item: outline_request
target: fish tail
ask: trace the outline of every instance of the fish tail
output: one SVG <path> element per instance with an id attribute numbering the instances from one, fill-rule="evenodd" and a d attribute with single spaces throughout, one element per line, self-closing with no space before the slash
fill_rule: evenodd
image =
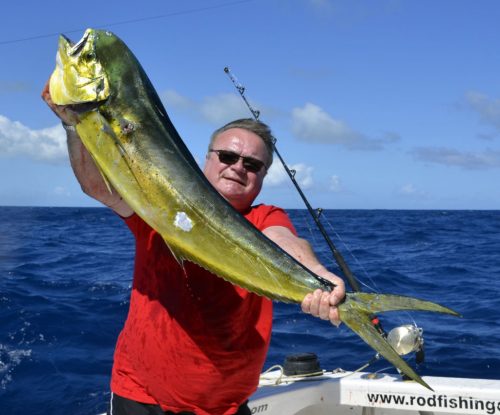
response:
<path id="1" fill-rule="evenodd" d="M 399 355 L 388 342 L 384 336 L 376 329 L 372 322 L 372 316 L 377 313 L 386 311 L 403 310 L 433 311 L 458 316 L 460 315 L 452 310 L 435 303 L 414 298 L 395 295 L 360 293 L 349 293 L 346 297 L 345 302 L 339 306 L 340 317 L 343 322 L 377 352 L 391 363 L 404 374 L 428 389 L 433 390 Z"/>
<path id="2" fill-rule="evenodd" d="M 387 294 L 380 294 L 362 293 L 359 292 L 355 293 L 349 293 L 349 300 L 355 302 L 366 311 L 375 314 L 388 311 L 408 310 L 427 311 L 448 314 L 459 317 L 460 314 L 449 308 L 433 302 L 406 296 Z"/>

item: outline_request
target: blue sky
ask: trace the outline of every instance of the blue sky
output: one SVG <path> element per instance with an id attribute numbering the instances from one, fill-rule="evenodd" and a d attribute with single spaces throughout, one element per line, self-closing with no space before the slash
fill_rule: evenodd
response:
<path id="1" fill-rule="evenodd" d="M 290 167 L 297 170 L 297 177 L 313 206 L 327 208 L 438 209 L 500 209 L 500 3 L 493 1 L 412 1 L 256 0 L 240 1 L 224 0 L 148 1 L 135 2 L 91 0 L 75 3 L 51 1 L 9 2 L 3 5 L 0 35 L 0 205 L 99 206 L 82 193 L 70 169 L 65 148 L 65 136 L 55 117 L 40 99 L 40 91 L 54 67 L 58 32 L 78 41 L 87 27 L 109 29 L 125 41 L 141 62 L 163 100 L 171 119 L 197 160 L 203 161 L 209 135 L 215 128 L 232 119 L 250 115 L 222 68 L 228 66 L 244 86 L 251 103 L 261 111 L 261 119 L 271 125 L 278 140 L 278 148 Z M 277 161 L 268 175 L 260 200 L 286 207 L 302 207 L 301 201 Z"/>

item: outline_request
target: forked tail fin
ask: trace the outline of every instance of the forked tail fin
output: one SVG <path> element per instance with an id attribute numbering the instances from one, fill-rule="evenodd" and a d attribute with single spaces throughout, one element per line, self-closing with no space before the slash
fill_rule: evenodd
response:
<path id="1" fill-rule="evenodd" d="M 455 311 L 432 302 L 421 300 L 415 298 L 395 295 L 360 293 L 348 293 L 345 302 L 339 306 L 340 316 L 341 320 L 352 330 L 357 334 L 376 351 L 407 376 L 432 391 L 432 389 L 399 355 L 379 332 L 375 328 L 371 320 L 371 316 L 384 311 L 409 310 L 428 311 L 444 313 L 459 316 Z"/>

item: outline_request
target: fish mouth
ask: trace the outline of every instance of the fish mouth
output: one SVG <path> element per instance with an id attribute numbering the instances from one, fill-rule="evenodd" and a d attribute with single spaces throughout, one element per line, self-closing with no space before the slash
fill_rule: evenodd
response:
<path id="1" fill-rule="evenodd" d="M 99 101 L 86 102 L 82 103 L 70 104 L 65 105 L 65 107 L 78 114 L 81 114 L 96 110 L 98 107 L 107 101 L 107 98 Z"/>
<path id="2" fill-rule="evenodd" d="M 66 47 L 67 53 L 70 56 L 74 56 L 81 52 L 85 45 L 90 35 L 91 31 L 90 29 L 87 29 L 81 39 L 76 43 L 75 43 L 65 35 L 64 34 L 60 34 L 60 41 L 64 43 Z"/>

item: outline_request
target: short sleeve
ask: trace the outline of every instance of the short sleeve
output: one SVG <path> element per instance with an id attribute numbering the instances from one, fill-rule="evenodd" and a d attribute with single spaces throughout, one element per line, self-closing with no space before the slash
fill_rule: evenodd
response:
<path id="1" fill-rule="evenodd" d="M 245 216 L 251 223 L 261 231 L 272 226 L 282 226 L 287 228 L 296 236 L 297 232 L 288 215 L 283 209 L 272 205 L 266 205 L 262 204 L 253 207 Z"/>

